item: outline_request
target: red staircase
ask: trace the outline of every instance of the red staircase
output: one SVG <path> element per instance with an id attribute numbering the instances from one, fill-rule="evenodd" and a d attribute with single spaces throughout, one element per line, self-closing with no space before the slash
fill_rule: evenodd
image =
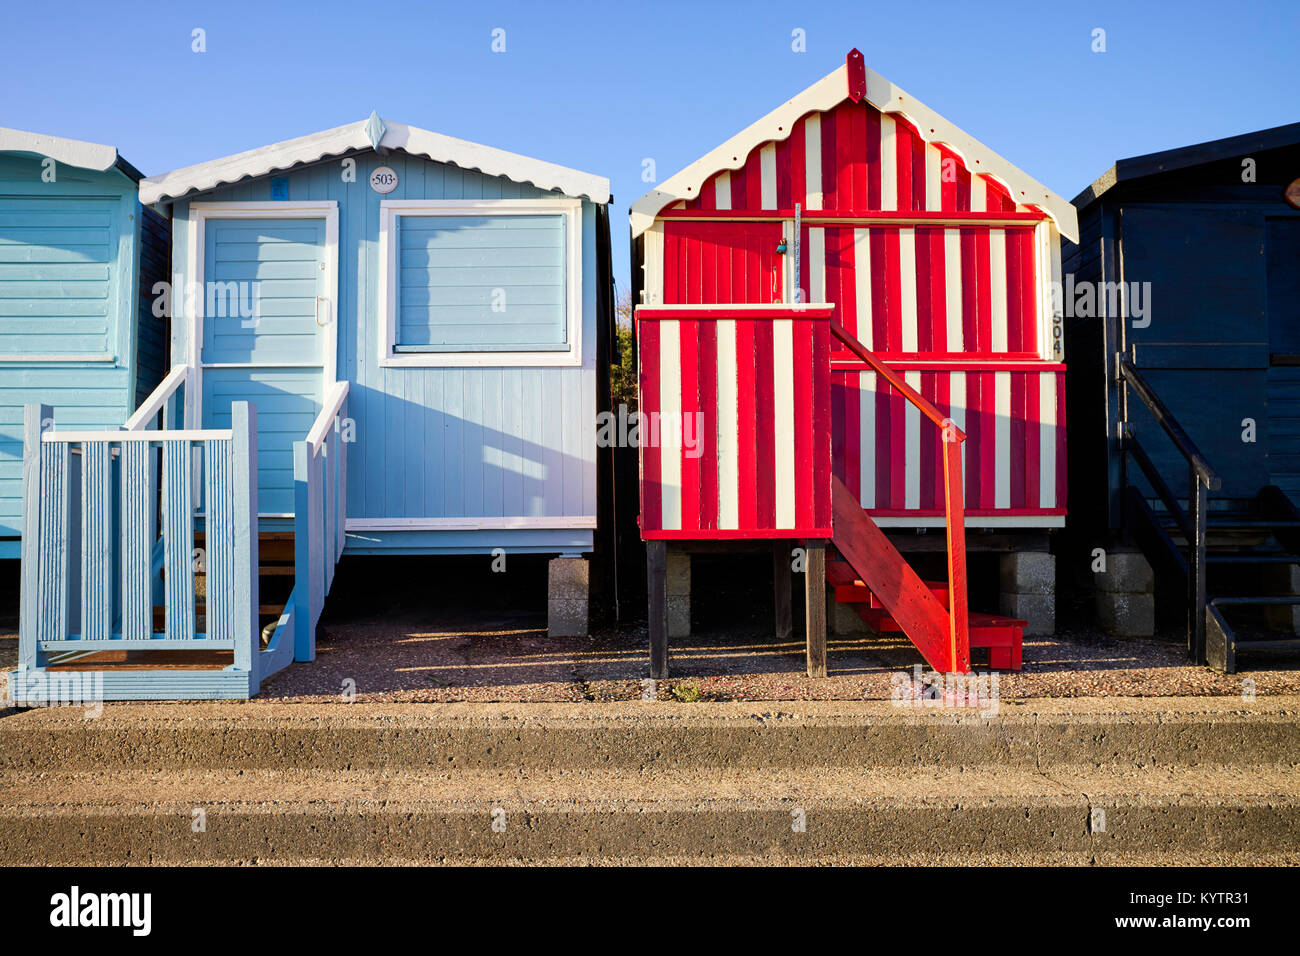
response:
<path id="1" fill-rule="evenodd" d="M 898 631 L 906 634 L 930 665 L 942 673 L 966 673 L 970 671 L 970 647 L 990 647 L 990 667 L 1020 669 L 1023 621 L 968 612 L 967 601 L 961 444 L 967 435 L 837 322 L 831 321 L 831 333 L 933 424 L 942 429 L 948 577 L 947 582 L 923 582 L 863 508 L 855 496 L 838 478 L 832 477 L 832 542 L 844 561 L 827 563 L 827 578 L 838 601 L 849 602 L 876 632 Z"/>
<path id="2" fill-rule="evenodd" d="M 970 612 L 968 616 L 969 644 L 970 648 L 989 648 L 989 668 L 1016 671 L 1021 670 L 1023 628 L 1027 625 L 1026 621 L 998 615 Z M 848 605 L 877 633 L 906 633 L 902 626 L 885 607 L 882 601 L 864 584 L 845 560 L 827 561 L 827 580 L 836 601 Z M 942 581 L 923 581 L 924 585 L 946 609 L 948 605 L 948 584 Z"/>

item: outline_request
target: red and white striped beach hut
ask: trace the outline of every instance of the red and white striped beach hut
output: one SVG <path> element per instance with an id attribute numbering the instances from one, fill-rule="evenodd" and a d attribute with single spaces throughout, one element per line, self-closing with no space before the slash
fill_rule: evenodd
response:
<path id="1" fill-rule="evenodd" d="M 1059 238 L 1078 239 L 1074 207 L 866 66 L 855 49 L 844 65 L 642 197 L 631 210 L 642 413 L 661 416 L 659 443 L 642 440 L 641 531 L 647 542 L 763 539 L 810 542 L 839 537 L 832 485 L 848 490 L 874 528 L 944 527 L 964 552 L 964 526 L 1034 532 L 1036 542 L 1064 522 L 1066 499 L 1063 327 L 1052 292 L 1060 277 Z M 960 478 L 945 473 L 945 438 L 960 450 Z M 652 600 L 658 552 L 651 546 Z M 954 491 L 960 527 L 951 527 Z M 960 583 L 949 577 L 938 597 Z"/>

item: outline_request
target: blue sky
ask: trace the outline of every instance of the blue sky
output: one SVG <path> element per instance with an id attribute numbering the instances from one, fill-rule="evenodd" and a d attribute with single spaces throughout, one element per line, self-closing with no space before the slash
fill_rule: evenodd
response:
<path id="1" fill-rule="evenodd" d="M 113 144 L 148 175 L 362 119 L 376 108 L 381 116 L 608 176 L 613 181 L 616 277 L 628 286 L 626 207 L 650 187 L 641 180 L 642 159 L 653 157 L 662 180 L 835 68 L 856 45 L 869 65 L 1068 199 L 1120 158 L 1300 120 L 1300 2 L 1237 2 L 945 3 L 793 2 L 521 3 L 310 2 L 24 3 L 6 0 L 0 37 L 0 125 Z M 191 52 L 191 30 L 206 30 L 207 53 Z M 491 32 L 506 30 L 506 53 L 491 52 Z M 1093 29 L 1106 30 L 1106 53 L 1092 52 Z M 794 29 L 806 31 L 806 53 L 791 51 Z"/>

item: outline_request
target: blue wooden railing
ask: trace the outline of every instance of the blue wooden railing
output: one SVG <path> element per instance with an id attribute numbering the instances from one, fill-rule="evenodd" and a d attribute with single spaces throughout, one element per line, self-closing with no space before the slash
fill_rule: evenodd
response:
<path id="1" fill-rule="evenodd" d="M 293 590 L 266 653 L 276 653 L 287 662 L 291 645 L 293 661 L 314 661 L 316 629 L 345 543 L 347 444 L 344 426 L 347 416 L 348 382 L 334 382 L 306 439 L 294 444 L 295 507 L 294 530 L 295 580 Z"/>
<path id="2" fill-rule="evenodd" d="M 234 662 L 223 670 L 115 669 L 97 673 L 105 699 L 252 696 L 272 670 L 260 649 L 258 575 L 256 410 L 246 402 L 234 403 L 229 430 L 149 430 L 145 425 L 186 378 L 172 374 L 156 409 L 151 399 L 122 431 L 61 431 L 53 428 L 53 409 L 44 405 L 26 406 L 24 431 L 22 568 L 18 681 L 11 680 L 16 702 L 42 695 L 41 683 L 50 666 L 108 650 L 231 650 Z M 205 615 L 200 620 L 195 603 L 196 556 L 202 553 L 207 577 Z M 204 551 L 195 552 L 196 506 L 203 503 Z M 155 631 L 154 605 L 161 598 L 164 609 L 163 631 Z"/>

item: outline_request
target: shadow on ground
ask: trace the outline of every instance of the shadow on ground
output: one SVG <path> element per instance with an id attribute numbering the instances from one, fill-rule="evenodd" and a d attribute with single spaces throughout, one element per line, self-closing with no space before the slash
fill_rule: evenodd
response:
<path id="1" fill-rule="evenodd" d="M 624 624 L 598 624 L 587 638 L 550 638 L 546 632 L 546 563 L 542 558 L 511 557 L 506 574 L 493 573 L 490 558 L 347 559 L 340 567 L 319 637 L 316 662 L 296 665 L 264 684 L 261 700 L 336 700 L 395 701 L 533 701 L 636 700 L 651 692 L 662 700 L 819 700 L 888 699 L 902 677 L 923 661 L 903 636 L 858 634 L 829 639 L 829 677 L 812 681 L 805 676 L 799 600 L 795 604 L 796 637 L 775 639 L 771 626 L 770 581 L 759 563 L 697 561 L 694 573 L 695 607 L 692 636 L 670 641 L 670 679 L 648 687 L 647 638 L 643 607 L 629 608 Z M 1220 675 L 1188 664 L 1178 635 L 1154 640 L 1116 640 L 1078 628 L 1053 637 L 1026 639 L 1023 672 L 998 674 L 1002 697 L 1155 696 L 1300 693 L 1300 662 L 1283 658 L 1261 661 L 1239 675 Z"/>

